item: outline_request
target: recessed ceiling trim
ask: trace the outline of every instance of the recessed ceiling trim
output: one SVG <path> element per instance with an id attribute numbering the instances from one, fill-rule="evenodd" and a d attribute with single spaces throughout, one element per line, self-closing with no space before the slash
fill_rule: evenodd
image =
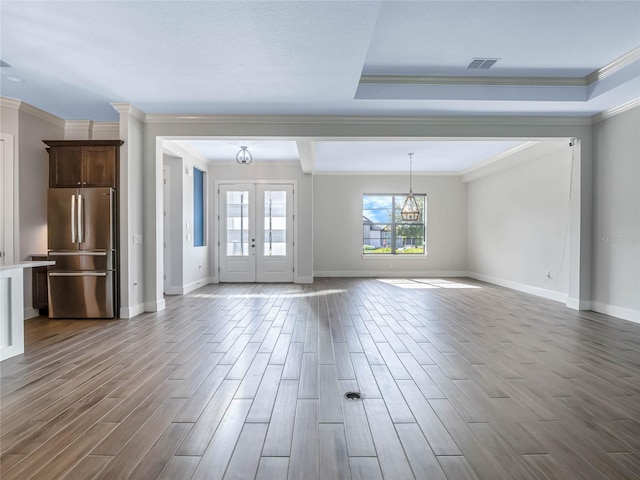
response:
<path id="1" fill-rule="evenodd" d="M 640 45 L 634 49 L 618 58 L 606 65 L 596 70 L 585 77 L 588 86 L 611 75 L 634 62 L 640 61 Z"/>
<path id="2" fill-rule="evenodd" d="M 504 115 L 486 116 L 463 115 L 457 116 L 315 116 L 265 115 L 263 116 L 245 115 L 182 115 L 146 114 L 144 118 L 145 123 L 152 124 L 170 123 L 179 124 L 227 124 L 260 125 L 269 124 L 298 125 L 302 124 L 311 125 L 443 125 L 494 125 L 498 126 L 507 125 L 511 126 L 566 125 L 591 125 L 590 116 L 508 116 Z M 230 136 L 221 135 L 226 139 Z"/>
<path id="3" fill-rule="evenodd" d="M 543 87 L 556 86 L 587 87 L 586 77 L 520 77 L 498 76 L 456 76 L 434 75 L 362 75 L 359 84 L 420 85 L 465 85 L 480 86 L 487 85 L 510 86 L 539 86 Z"/>

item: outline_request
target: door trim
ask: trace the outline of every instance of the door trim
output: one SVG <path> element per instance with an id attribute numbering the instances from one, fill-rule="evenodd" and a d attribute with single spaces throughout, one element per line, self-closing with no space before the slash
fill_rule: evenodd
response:
<path id="1" fill-rule="evenodd" d="M 280 179 L 268 180 L 238 179 L 236 180 L 215 180 L 214 185 L 214 193 L 216 201 L 215 209 L 216 215 L 214 231 L 213 253 L 215 261 L 214 270 L 214 279 L 213 283 L 220 283 L 220 241 L 221 237 L 220 226 L 221 206 L 219 200 L 219 191 L 221 185 L 250 184 L 288 185 L 293 186 L 293 263 L 293 283 L 301 283 L 298 278 L 298 180 L 282 180 Z"/>

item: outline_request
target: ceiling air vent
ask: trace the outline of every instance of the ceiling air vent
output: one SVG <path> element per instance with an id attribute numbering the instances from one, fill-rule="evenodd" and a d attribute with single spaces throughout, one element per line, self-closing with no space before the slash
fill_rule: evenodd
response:
<path id="1" fill-rule="evenodd" d="M 492 67 L 499 59 L 497 58 L 473 58 L 467 67 L 469 69 L 488 69 Z"/>
<path id="2" fill-rule="evenodd" d="M 13 66 L 3 60 L 0 59 L 0 67 L 11 67 Z"/>

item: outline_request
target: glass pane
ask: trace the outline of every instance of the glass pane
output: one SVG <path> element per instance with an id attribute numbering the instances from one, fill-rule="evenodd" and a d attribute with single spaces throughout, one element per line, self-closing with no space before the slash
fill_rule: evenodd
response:
<path id="1" fill-rule="evenodd" d="M 265 207 L 264 216 L 264 238 L 263 240 L 265 256 L 286 255 L 286 217 L 287 213 L 286 208 L 286 191 L 265 191 L 264 202 Z"/>
<path id="2" fill-rule="evenodd" d="M 389 224 L 375 224 L 363 223 L 363 252 L 367 254 L 386 253 L 391 253 L 390 228 Z"/>
<path id="3" fill-rule="evenodd" d="M 271 218 L 271 223 L 273 231 L 274 230 L 286 230 L 286 218 L 282 217 L 278 217 L 274 218 Z"/>
<path id="4" fill-rule="evenodd" d="M 269 242 L 286 242 L 286 231 L 284 230 L 275 230 L 276 229 L 269 231 L 270 230 L 265 230 L 265 238 Z"/>
<path id="5" fill-rule="evenodd" d="M 249 196 L 248 191 L 229 191 L 227 194 L 227 206 L 226 210 L 227 218 L 227 230 L 226 234 L 227 242 L 227 256 L 248 256 L 249 252 L 248 245 L 248 202 Z"/>
<path id="6" fill-rule="evenodd" d="M 277 204 L 265 204 L 265 217 L 271 216 L 272 217 L 286 217 L 286 205 Z"/>
<path id="7" fill-rule="evenodd" d="M 248 191 L 228 191 L 227 194 L 227 204 L 243 204 L 248 205 Z"/>
<path id="8" fill-rule="evenodd" d="M 392 209 L 382 209 L 372 210 L 368 209 L 363 211 L 363 222 L 381 223 L 390 222 L 392 214 Z"/>
<path id="9" fill-rule="evenodd" d="M 401 254 L 424 254 L 424 224 L 411 223 L 411 224 L 396 225 L 396 253 Z"/>
<path id="10" fill-rule="evenodd" d="M 227 207 L 227 217 L 230 218 L 237 217 L 241 217 L 242 215 L 242 205 L 236 204 L 228 204 Z"/>
<path id="11" fill-rule="evenodd" d="M 266 193 L 269 194 L 271 199 L 272 203 L 282 204 L 286 204 L 286 191 L 270 191 Z"/>
<path id="12" fill-rule="evenodd" d="M 363 222 L 383 223 L 391 221 L 393 208 L 393 196 L 389 195 L 363 195 Z"/>
<path id="13" fill-rule="evenodd" d="M 286 243 L 272 243 L 272 251 L 271 256 L 285 256 L 286 254 Z"/>
<path id="14" fill-rule="evenodd" d="M 248 243 L 231 242 L 227 242 L 227 256 L 247 256 L 248 248 Z"/>

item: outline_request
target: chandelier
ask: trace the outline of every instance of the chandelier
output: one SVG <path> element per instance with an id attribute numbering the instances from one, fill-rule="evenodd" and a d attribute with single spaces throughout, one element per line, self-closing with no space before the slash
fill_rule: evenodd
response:
<path id="1" fill-rule="evenodd" d="M 410 187 L 409 194 L 406 198 L 401 211 L 401 217 L 404 222 L 414 222 L 419 220 L 420 216 L 420 211 L 416 200 L 412 192 L 412 159 L 413 153 L 409 153 L 410 161 Z"/>
<path id="2" fill-rule="evenodd" d="M 247 147 L 248 146 L 241 146 L 241 147 L 236 156 L 236 162 L 239 164 L 244 165 L 248 165 L 252 163 L 252 156 Z"/>

